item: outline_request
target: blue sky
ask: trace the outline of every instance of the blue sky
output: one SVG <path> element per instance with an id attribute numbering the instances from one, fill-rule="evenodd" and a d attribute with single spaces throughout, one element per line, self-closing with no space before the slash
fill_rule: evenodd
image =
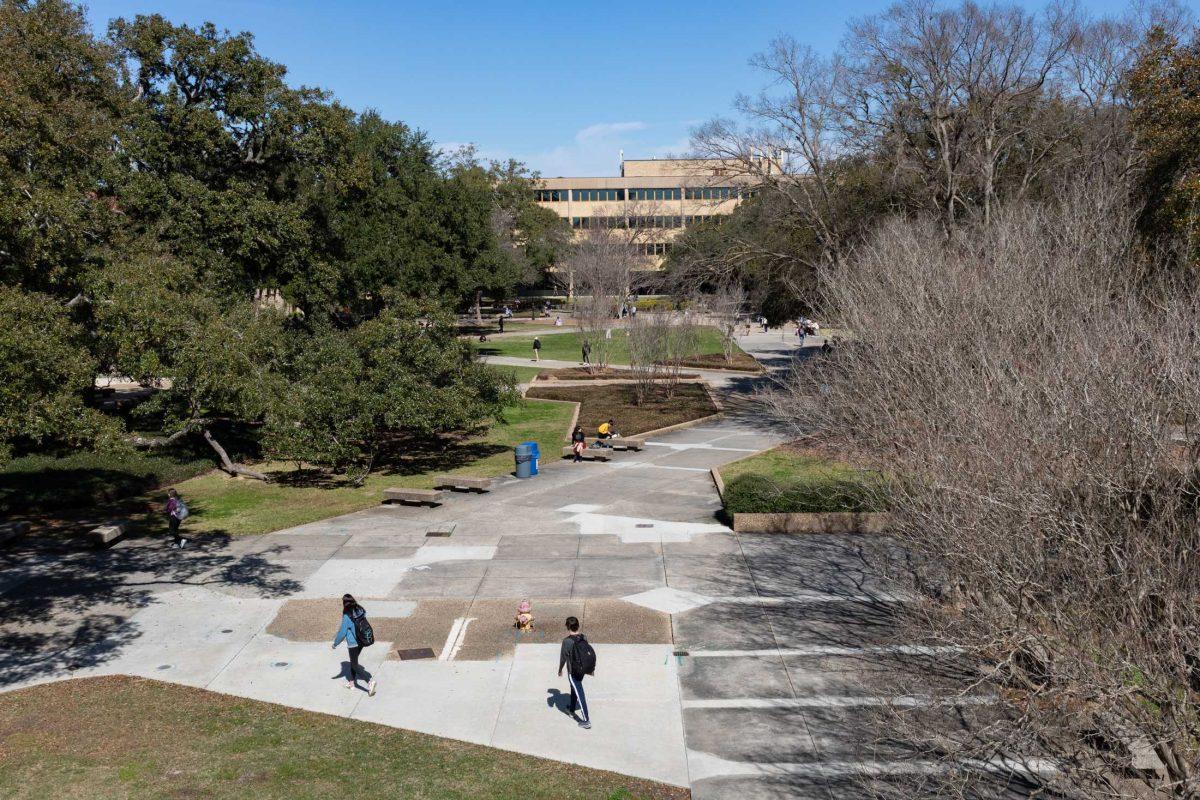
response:
<path id="1" fill-rule="evenodd" d="M 529 1 L 387 2 L 383 0 L 328 1 L 297 0 L 91 0 L 87 11 L 97 33 L 114 17 L 159 12 L 173 21 L 194 24 L 207 20 L 232 31 L 251 31 L 262 54 L 289 67 L 289 82 L 328 88 L 343 103 L 359 111 L 369 108 L 423 130 L 440 145 L 474 143 L 485 156 L 518 158 L 545 175 L 616 175 L 619 149 L 629 158 L 684 154 L 690 129 L 703 120 L 729 112 L 734 95 L 759 89 L 763 80 L 746 62 L 776 35 L 786 32 L 824 52 L 836 47 L 849 19 L 881 10 L 889 3 L 875 0 L 767 0 L 574 3 Z M 1117 0 L 1094 0 L 1085 5 L 1099 14 L 1123 7 Z"/>

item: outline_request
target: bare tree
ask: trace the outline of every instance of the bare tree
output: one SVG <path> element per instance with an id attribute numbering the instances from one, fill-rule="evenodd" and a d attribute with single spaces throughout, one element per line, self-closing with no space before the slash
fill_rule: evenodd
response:
<path id="1" fill-rule="evenodd" d="M 998 209 L 989 225 L 967 228 L 945 241 L 939 220 L 887 220 L 855 255 L 826 275 L 827 310 L 853 332 L 829 357 L 812 360 L 775 397 L 781 423 L 806 422 L 797 433 L 835 441 L 896 477 L 892 498 L 895 533 L 919 565 L 915 589 L 926 598 L 909 618 L 907 635 L 961 648 L 980 683 L 998 691 L 1005 708 L 971 739 L 937 742 L 937 749 L 957 765 L 1016 755 L 1048 757 L 1056 770 L 1040 776 L 1048 790 L 1068 798 L 1200 797 L 1200 448 L 1200 360 L 1196 357 L 1200 295 L 1191 284 L 1159 285 L 1137 253 L 1127 186 L 1108 178 L 1063 187 L 1058 205 Z M 942 789 L 967 794 L 964 772 Z M 909 730 L 929 742 L 930 731 Z"/>
<path id="2" fill-rule="evenodd" d="M 718 285 L 712 292 L 693 294 L 691 305 L 698 313 L 704 314 L 720 333 L 723 353 L 726 364 L 732 364 L 734 350 L 736 346 L 736 331 L 739 318 L 746 310 L 747 292 L 740 283 L 729 282 Z"/>
<path id="3" fill-rule="evenodd" d="M 599 228 L 588 231 L 577 240 L 565 260 L 564 269 L 559 273 L 572 282 L 575 294 L 575 308 L 583 339 L 591 348 L 591 367 L 606 368 L 611 360 L 612 333 L 621 306 L 638 285 L 638 271 L 645 264 L 630 242 L 630 238 L 623 230 L 612 228 Z"/>
<path id="4" fill-rule="evenodd" d="M 642 404 L 661 388 L 665 400 L 673 398 L 681 377 L 684 362 L 698 352 L 699 331 L 689 316 L 675 312 L 655 312 L 632 317 L 627 328 L 631 365 L 635 380 L 636 403 Z"/>

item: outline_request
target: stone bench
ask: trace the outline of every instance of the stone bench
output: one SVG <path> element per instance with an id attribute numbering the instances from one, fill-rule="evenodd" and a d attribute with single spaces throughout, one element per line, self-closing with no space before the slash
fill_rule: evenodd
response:
<path id="1" fill-rule="evenodd" d="M 435 488 L 458 488 L 470 491 L 489 492 L 493 487 L 494 482 L 492 478 L 461 475 L 439 475 L 436 479 Z"/>
<path id="2" fill-rule="evenodd" d="M 581 457 L 586 458 L 590 458 L 601 461 L 609 461 L 614 455 L 612 448 L 604 447 L 593 447 L 586 447 L 581 453 Z M 574 451 L 572 447 L 568 446 L 563 448 L 563 457 L 574 457 Z"/>
<path id="3" fill-rule="evenodd" d="M 615 437 L 604 441 L 611 447 L 616 448 L 639 451 L 645 447 L 645 439 L 626 437 Z"/>
<path id="4" fill-rule="evenodd" d="M 118 521 L 107 525 L 97 527 L 89 531 L 86 535 L 87 539 L 98 547 L 107 547 L 122 537 L 125 532 L 127 523 L 123 521 Z"/>
<path id="5" fill-rule="evenodd" d="M 388 488 L 383 491 L 383 499 L 385 503 L 391 501 L 403 503 L 436 505 L 443 501 L 443 492 L 436 489 L 402 488 Z"/>
<path id="6" fill-rule="evenodd" d="M 0 524 L 0 544 L 4 544 L 25 534 L 30 530 L 30 522 L 23 520 Z"/>

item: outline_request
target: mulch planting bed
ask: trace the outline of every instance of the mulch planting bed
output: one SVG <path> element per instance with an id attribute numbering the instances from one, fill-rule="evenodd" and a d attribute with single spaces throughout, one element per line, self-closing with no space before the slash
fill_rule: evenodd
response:
<path id="1" fill-rule="evenodd" d="M 579 422 L 589 436 L 593 436 L 599 424 L 608 419 L 614 419 L 618 432 L 628 436 L 709 416 L 718 411 L 702 383 L 681 383 L 676 386 L 673 397 L 667 398 L 665 390 L 656 389 L 656 395 L 640 406 L 635 403 L 634 386 L 627 384 L 617 384 L 598 386 L 573 386 L 567 387 L 533 386 L 525 397 L 580 402 Z"/>

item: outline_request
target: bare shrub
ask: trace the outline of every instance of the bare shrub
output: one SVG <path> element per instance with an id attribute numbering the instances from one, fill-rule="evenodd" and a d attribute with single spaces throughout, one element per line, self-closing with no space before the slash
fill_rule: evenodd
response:
<path id="1" fill-rule="evenodd" d="M 715 325 L 721 336 L 722 350 L 726 364 L 733 364 L 733 353 L 736 346 L 736 334 L 738 319 L 746 308 L 748 295 L 745 289 L 741 284 L 730 281 L 716 286 L 712 292 L 695 294 L 690 306 L 703 314 Z"/>
<path id="2" fill-rule="evenodd" d="M 1010 713 L 972 741 L 938 745 L 955 763 L 1013 755 L 1049 756 L 1059 769 L 1043 778 L 1066 797 L 1200 797 L 1200 536 L 1197 423 L 1200 418 L 1200 361 L 1197 348 L 1198 293 L 1193 285 L 1165 284 L 1136 251 L 1125 186 L 1085 182 L 1065 191 L 1056 206 L 996 208 L 990 226 L 966 229 L 948 241 L 934 220 L 887 220 L 854 255 L 825 275 L 826 311 L 851 331 L 829 357 L 810 359 L 772 400 L 781 422 L 805 425 L 798 433 L 837 440 L 897 478 L 891 498 L 897 537 L 918 558 L 917 589 L 925 598 L 906 635 L 962 647 L 982 678 L 1001 692 Z"/>

